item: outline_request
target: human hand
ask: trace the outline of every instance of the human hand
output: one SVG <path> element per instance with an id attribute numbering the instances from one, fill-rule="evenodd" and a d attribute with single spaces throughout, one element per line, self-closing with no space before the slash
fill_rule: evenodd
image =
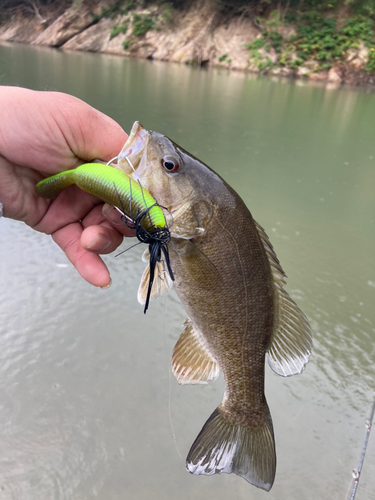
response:
<path id="1" fill-rule="evenodd" d="M 132 236 L 125 224 L 112 225 L 108 220 L 119 223 L 119 217 L 116 211 L 105 205 L 106 214 L 102 213 L 103 204 L 97 199 L 73 186 L 69 187 L 53 200 L 46 200 L 36 195 L 35 184 L 46 177 L 65 170 L 71 169 L 96 158 L 107 161 L 117 155 L 127 139 L 127 135 L 117 123 L 82 101 L 66 94 L 54 92 L 38 92 L 16 87 L 0 87 L 1 120 L 0 125 L 0 201 L 3 205 L 3 216 L 24 222 L 37 231 L 52 235 L 53 240 L 59 245 L 84 279 L 96 286 L 105 287 L 110 285 L 109 271 L 98 254 L 109 254 L 122 243 L 123 235 Z"/>

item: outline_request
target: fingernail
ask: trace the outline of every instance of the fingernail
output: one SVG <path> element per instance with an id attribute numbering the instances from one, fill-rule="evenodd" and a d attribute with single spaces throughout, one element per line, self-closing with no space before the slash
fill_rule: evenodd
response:
<path id="1" fill-rule="evenodd" d="M 107 235 L 103 233 L 99 233 L 97 236 L 86 249 L 96 251 L 101 252 L 105 250 L 110 246 L 111 242 Z"/>
<path id="2" fill-rule="evenodd" d="M 114 211 L 114 207 L 108 204 L 105 204 L 103 207 L 102 211 L 103 215 L 108 215 L 113 209 Z"/>
<path id="3" fill-rule="evenodd" d="M 124 221 L 123 221 L 121 213 L 117 210 L 110 206 L 108 207 L 105 206 L 102 211 L 106 218 L 114 225 L 124 225 Z"/>
<path id="4" fill-rule="evenodd" d="M 112 280 L 111 277 L 109 282 L 108 285 L 101 287 L 100 288 L 104 290 L 109 288 L 110 287 L 112 283 Z"/>

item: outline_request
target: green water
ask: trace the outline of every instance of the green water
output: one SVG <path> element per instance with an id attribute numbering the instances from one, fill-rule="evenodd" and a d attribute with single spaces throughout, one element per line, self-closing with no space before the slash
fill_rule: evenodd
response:
<path id="1" fill-rule="evenodd" d="M 266 229 L 289 280 L 287 289 L 308 316 L 314 332 L 314 353 L 303 375 L 285 379 L 266 370 L 266 392 L 273 419 L 277 444 L 278 466 L 274 487 L 268 494 L 253 487 L 235 475 L 195 477 L 184 471 L 185 457 L 200 428 L 223 397 L 222 380 L 206 386 L 179 387 L 169 369 L 172 349 L 182 329 L 185 313 L 174 294 L 152 303 L 146 317 L 135 297 L 143 266 L 138 248 L 120 257 L 106 256 L 114 284 L 109 290 L 96 290 L 81 279 L 51 240 L 14 221 L 0 220 L 0 450 L 0 498 L 8 500 L 63 499 L 71 500 L 164 499 L 273 499 L 278 500 L 345 499 L 351 483 L 352 469 L 358 465 L 374 393 L 375 302 L 375 95 L 347 87 L 335 90 L 323 86 L 215 70 L 205 71 L 184 66 L 85 53 L 70 53 L 13 44 L 0 46 L 0 84 L 18 85 L 40 90 L 57 90 L 75 95 L 114 118 L 128 131 L 135 120 L 168 136 L 212 167 L 239 192 L 260 224 Z M 371 435 L 356 500 L 371 500 L 375 494 L 375 436 Z"/>

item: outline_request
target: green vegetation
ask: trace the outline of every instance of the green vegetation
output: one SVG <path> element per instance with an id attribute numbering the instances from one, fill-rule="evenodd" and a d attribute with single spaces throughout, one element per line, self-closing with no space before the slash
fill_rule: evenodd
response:
<path id="1" fill-rule="evenodd" d="M 102 8 L 102 17 L 109 18 L 113 17 L 120 14 L 121 15 L 125 15 L 130 11 L 135 9 L 136 7 L 136 1 L 129 1 L 125 3 L 124 0 L 117 0 L 111 7 L 107 8 Z"/>
<path id="2" fill-rule="evenodd" d="M 261 16 L 273 9 L 277 9 L 280 17 L 284 17 L 289 11 L 293 13 L 296 11 L 300 13 L 313 11 L 322 12 L 333 12 L 342 6 L 348 6 L 354 15 L 363 15 L 369 17 L 375 17 L 375 0 L 257 0 L 253 1 L 249 0 L 215 0 L 215 5 L 217 10 L 226 14 L 233 15 L 239 15 L 246 14 L 254 16 Z M 190 0 L 178 0 L 178 4 L 186 4 Z"/>
<path id="3" fill-rule="evenodd" d="M 232 61 L 232 59 L 228 57 L 228 54 L 225 54 L 221 55 L 218 59 L 219 62 L 224 62 L 230 65 Z"/>
<path id="4" fill-rule="evenodd" d="M 172 3 L 168 1 L 169 2 L 164 2 L 162 5 L 161 13 L 160 17 L 162 22 L 167 26 L 171 26 L 172 24 L 173 18 L 175 11 L 175 9 Z"/>
<path id="5" fill-rule="evenodd" d="M 125 22 L 124 22 L 120 25 L 114 25 L 112 28 L 110 35 L 110 40 L 117 36 L 121 33 L 125 34 L 127 32 L 128 28 L 128 24 Z"/>
<path id="6" fill-rule="evenodd" d="M 102 7 L 100 16 L 92 11 L 90 13 L 94 21 L 94 22 L 98 22 L 103 18 L 112 18 L 118 15 L 125 15 L 136 8 L 136 4 L 135 0 L 126 2 L 123 0 L 117 0 L 113 6 L 106 8 Z M 116 36 L 118 35 L 113 35 Z"/>
<path id="7" fill-rule="evenodd" d="M 96 23 L 100 21 L 101 17 L 101 16 L 91 11 L 90 10 L 90 14 L 92 17 L 94 22 Z"/>
<path id="8" fill-rule="evenodd" d="M 132 41 L 128 39 L 129 40 L 125 40 L 122 42 L 122 46 L 124 50 L 129 50 L 132 44 Z"/>
<path id="9" fill-rule="evenodd" d="M 146 14 L 133 14 L 133 24 L 132 31 L 133 35 L 139 37 L 143 36 L 150 30 L 155 29 L 156 26 L 155 21 L 155 16 L 150 13 Z"/>
<path id="10" fill-rule="evenodd" d="M 265 26 L 260 37 L 245 46 L 249 51 L 249 56 L 251 63 L 255 64 L 261 71 L 263 67 L 271 67 L 268 53 L 273 49 L 276 54 L 276 60 L 272 66 L 277 67 L 285 67 L 296 71 L 301 66 L 307 65 L 314 71 L 320 71 L 331 68 L 333 64 L 345 60 L 350 49 L 359 49 L 361 42 L 368 48 L 368 62 L 365 69 L 370 72 L 375 70 L 375 39 L 374 22 L 370 17 L 358 16 L 348 19 L 342 28 L 337 28 L 335 19 L 331 17 L 324 17 L 314 10 L 308 13 L 297 14 L 293 13 L 293 19 L 296 23 L 296 34 L 286 39 L 273 27 L 265 22 Z"/>
<path id="11" fill-rule="evenodd" d="M 127 3 L 123 8 L 120 13 L 124 15 L 125 15 L 132 10 L 134 10 L 136 7 L 136 2 L 134 1 L 129 1 L 131 2 L 127 2 Z"/>
<path id="12" fill-rule="evenodd" d="M 221 55 L 218 59 L 219 62 L 222 62 L 226 60 L 228 56 L 228 54 L 224 53 L 226 54 Z"/>
<path id="13" fill-rule="evenodd" d="M 125 34 L 127 32 L 130 21 L 132 26 L 132 35 L 139 37 L 143 36 L 152 29 L 159 30 L 161 25 L 171 26 L 175 10 L 173 3 L 170 1 L 164 1 L 156 13 L 142 13 L 144 14 L 133 13 L 131 19 L 127 16 L 127 20 L 120 25 L 113 25 L 110 35 L 110 39 L 113 39 L 121 33 Z M 118 0 L 110 7 L 102 9 L 101 17 L 92 12 L 90 12 L 95 22 L 97 22 L 102 18 L 111 18 L 120 15 L 126 15 L 137 7 L 137 4 L 135 0 L 127 1 L 124 6 L 124 0 Z M 127 40 L 122 44 L 124 48 L 127 51 L 133 42 Z M 144 6 L 148 3 L 156 3 L 144 0 Z"/>
<path id="14" fill-rule="evenodd" d="M 373 47 L 371 47 L 368 53 L 368 61 L 365 68 L 366 72 L 370 73 L 371 72 L 375 72 L 375 48 Z"/>

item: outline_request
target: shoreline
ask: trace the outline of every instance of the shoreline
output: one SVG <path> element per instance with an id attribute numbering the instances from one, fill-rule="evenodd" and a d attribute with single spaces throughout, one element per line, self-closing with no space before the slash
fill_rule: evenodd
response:
<path id="1" fill-rule="evenodd" d="M 368 71 L 373 49 L 360 40 L 350 46 L 341 59 L 337 58 L 330 64 L 319 62 L 311 56 L 300 59 L 304 55 L 289 41 L 298 37 L 296 25 L 284 22 L 270 29 L 272 16 L 276 11 L 271 12 L 268 20 L 263 20 L 266 27 L 262 29 L 249 17 L 239 16 L 226 20 L 215 11 L 211 2 L 197 0 L 184 9 L 172 11 L 170 19 L 163 17 L 163 4 L 153 4 L 147 10 L 135 9 L 127 12 L 121 11 L 104 16 L 106 1 L 101 1 L 92 8 L 84 2 L 64 9 L 60 6 L 50 6 L 43 11 L 43 24 L 37 16 L 29 16 L 19 12 L 0 26 L 0 42 L 15 42 L 40 46 L 47 46 L 69 51 L 95 52 L 136 58 L 151 59 L 200 66 L 285 77 L 328 83 L 338 87 L 343 84 L 359 86 L 375 85 L 375 70 Z M 327 18 L 319 17 L 324 22 Z"/>

